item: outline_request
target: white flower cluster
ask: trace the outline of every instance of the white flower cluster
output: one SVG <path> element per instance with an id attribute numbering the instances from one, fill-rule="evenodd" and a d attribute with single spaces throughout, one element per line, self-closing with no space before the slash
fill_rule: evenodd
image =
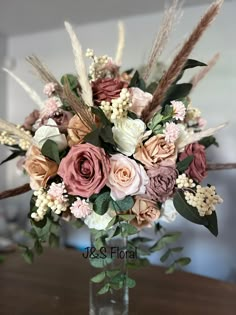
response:
<path id="1" fill-rule="evenodd" d="M 127 117 L 128 109 L 132 106 L 131 99 L 131 95 L 127 88 L 123 88 L 120 93 L 120 95 L 118 98 L 111 100 L 111 102 L 102 101 L 100 106 L 103 111 L 109 120 L 114 123 L 122 119 Z"/>
<path id="2" fill-rule="evenodd" d="M 186 174 L 181 174 L 181 176 L 180 174 L 176 180 L 176 183 L 178 188 L 192 188 L 196 186 L 192 179 L 187 177 Z"/>
<path id="3" fill-rule="evenodd" d="M 194 194 L 188 191 L 185 192 L 185 198 L 188 204 L 192 206 L 197 208 L 200 216 L 211 215 L 214 210 L 215 212 L 215 206 L 218 204 L 223 202 L 222 198 L 218 195 L 216 194 L 214 186 L 206 187 L 202 187 L 199 185 L 195 188 L 197 188 L 196 193 Z"/>
<path id="4" fill-rule="evenodd" d="M 35 204 L 36 207 L 38 208 L 36 212 L 31 213 L 31 218 L 37 222 L 43 220 L 43 219 L 47 212 L 49 208 L 56 214 L 58 215 L 67 210 L 69 204 L 66 198 L 62 199 L 55 199 L 51 196 L 42 188 L 39 188 L 41 189 L 35 191 L 33 195 L 37 197 Z"/>
<path id="5" fill-rule="evenodd" d="M 30 146 L 30 142 L 26 140 L 21 138 L 18 141 L 17 138 L 13 135 L 10 134 L 6 131 L 4 131 L 0 133 L 0 144 L 5 145 L 10 145 L 8 146 L 16 145 L 18 142 L 19 147 L 23 150 L 26 151 L 28 150 Z M 25 133 L 25 134 L 30 136 L 31 135 L 30 132 L 25 130 L 24 128 L 19 125 L 17 125 L 17 129 L 18 129 Z"/>
<path id="6" fill-rule="evenodd" d="M 93 61 L 89 68 L 89 74 L 91 78 L 92 82 L 93 81 L 103 76 L 103 69 L 108 62 L 109 62 L 109 58 L 110 59 L 108 55 L 98 56 L 95 55 L 93 49 L 87 49 L 86 53 L 86 57 L 91 58 Z"/>

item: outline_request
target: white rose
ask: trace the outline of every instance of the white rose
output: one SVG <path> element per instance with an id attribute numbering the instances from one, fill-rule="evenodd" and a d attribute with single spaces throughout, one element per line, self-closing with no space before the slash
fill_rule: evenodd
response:
<path id="1" fill-rule="evenodd" d="M 130 156 L 134 153 L 138 143 L 141 141 L 142 137 L 144 134 L 146 127 L 145 123 L 141 120 L 140 119 L 136 119 L 134 120 L 128 117 L 129 118 L 123 119 L 115 125 L 112 129 L 114 141 L 116 142 L 118 150 L 122 153 L 128 156 Z"/>
<path id="2" fill-rule="evenodd" d="M 56 122 L 52 119 L 48 119 L 47 124 L 51 126 L 43 126 L 39 127 L 35 133 L 34 138 L 33 136 L 34 139 L 38 144 L 41 149 L 43 145 L 48 139 L 49 139 L 57 143 L 59 151 L 62 151 L 68 146 L 66 138 L 64 134 L 61 134 L 57 126 Z"/>
<path id="3" fill-rule="evenodd" d="M 89 229 L 104 230 L 105 230 L 107 226 L 112 219 L 112 216 L 108 212 L 103 215 L 98 215 L 95 211 L 91 211 L 93 212 L 84 219 L 84 223 L 88 226 Z"/>
<path id="4" fill-rule="evenodd" d="M 162 213 L 160 219 L 161 220 L 165 222 L 170 223 L 174 221 L 175 221 L 176 218 L 178 213 L 175 208 L 172 199 L 167 199 L 162 205 Z"/>

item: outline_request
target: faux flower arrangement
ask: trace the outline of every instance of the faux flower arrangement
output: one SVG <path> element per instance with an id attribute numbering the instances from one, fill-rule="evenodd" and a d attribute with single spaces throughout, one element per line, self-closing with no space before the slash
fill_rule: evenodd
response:
<path id="1" fill-rule="evenodd" d="M 153 47 L 144 73 L 132 70 L 120 72 L 125 29 L 120 25 L 118 49 L 115 60 L 107 56 L 96 56 L 93 50 L 88 49 L 86 55 L 91 61 L 88 75 L 81 46 L 71 25 L 66 22 L 65 26 L 71 39 L 75 61 L 76 75 L 68 74 L 64 75 L 59 82 L 42 62 L 37 57 L 33 56 L 27 58 L 45 84 L 43 91 L 46 96 L 45 101 L 28 85 L 9 71 L 5 69 L 26 91 L 39 107 L 28 116 L 22 126 L 16 126 L 0 119 L 0 143 L 12 148 L 12 154 L 7 160 L 23 155 L 23 167 L 30 179 L 30 183 L 16 190 L 15 194 L 25 192 L 31 188 L 33 192 L 29 217 L 33 227 L 29 233 L 34 241 L 34 248 L 23 247 L 26 260 L 32 261 L 34 252 L 40 254 L 43 250 L 42 243 L 57 244 L 61 220 L 66 220 L 78 226 L 86 224 L 95 236 L 95 246 L 99 248 L 105 244 L 106 240 L 119 235 L 128 238 L 128 246 L 138 246 L 139 259 L 127 262 L 129 267 L 141 266 L 148 261 L 144 256 L 167 247 L 167 250 L 161 258 L 162 262 L 166 261 L 172 253 L 182 251 L 179 247 L 168 247 L 179 238 L 180 233 L 170 233 L 162 235 L 155 243 L 141 251 L 140 244 L 149 240 L 136 235 L 145 227 L 155 227 L 159 231 L 161 219 L 171 223 L 178 213 L 191 222 L 205 226 L 214 236 L 218 235 L 216 207 L 222 201 L 214 186 L 201 184 L 207 173 L 206 149 L 213 144 L 218 145 L 213 134 L 225 125 L 214 128 L 205 129 L 205 122 L 198 108 L 193 107 L 189 94 L 192 89 L 211 67 L 204 63 L 188 58 L 198 40 L 219 11 L 222 1 L 213 3 L 184 44 L 167 70 L 163 73 L 159 82 L 150 82 L 149 78 L 166 42 L 177 11 L 177 1 L 166 11 L 161 28 Z M 116 272 L 99 292 L 102 293 L 122 287 L 125 280 L 130 288 L 135 284 L 134 280 Z M 204 67 L 189 83 L 179 83 L 184 71 L 196 67 Z M 178 266 L 190 263 L 190 258 L 182 257 L 171 263 L 167 272 L 171 272 Z M 104 276 L 99 275 L 92 280 L 97 283 L 104 281 Z M 215 57 L 209 64 L 214 64 Z"/>

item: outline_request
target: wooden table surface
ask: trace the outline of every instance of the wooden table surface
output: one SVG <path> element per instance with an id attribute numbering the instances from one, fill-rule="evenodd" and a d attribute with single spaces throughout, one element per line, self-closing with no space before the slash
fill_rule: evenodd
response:
<path id="1" fill-rule="evenodd" d="M 0 267 L 0 315 L 84 315 L 88 314 L 88 305 L 89 293 L 88 286 L 90 274 L 89 262 L 82 257 L 81 253 L 71 250 L 47 250 L 45 254 L 37 258 L 33 265 L 29 265 L 24 262 L 19 254 L 14 254 L 7 256 L 7 260 Z M 136 314 L 139 315 L 163 315 L 200 315 L 204 314 L 211 315 L 236 315 L 236 285 L 223 282 L 183 272 L 177 272 L 172 275 L 165 275 L 163 268 L 154 266 L 141 269 L 131 273 L 137 282 L 136 288 L 130 290 L 130 315 Z"/>

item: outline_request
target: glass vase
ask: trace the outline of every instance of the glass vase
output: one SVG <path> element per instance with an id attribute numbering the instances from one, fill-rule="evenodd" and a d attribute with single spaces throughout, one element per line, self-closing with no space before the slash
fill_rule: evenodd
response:
<path id="1" fill-rule="evenodd" d="M 128 308 L 129 296 L 128 287 L 125 280 L 127 276 L 127 270 L 126 263 L 127 259 L 126 255 L 127 247 L 127 239 L 122 237 L 113 238 L 99 245 L 98 240 L 95 240 L 91 233 L 90 261 L 91 269 L 91 279 L 95 279 L 95 282 L 90 280 L 90 296 L 89 315 L 128 315 Z M 123 279 L 123 283 L 119 285 L 119 279 Z M 100 294 L 102 289 L 104 293 Z"/>

